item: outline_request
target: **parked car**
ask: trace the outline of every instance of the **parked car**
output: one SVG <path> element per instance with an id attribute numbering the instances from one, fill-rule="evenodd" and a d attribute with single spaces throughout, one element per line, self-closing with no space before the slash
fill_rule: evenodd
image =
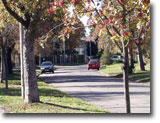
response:
<path id="1" fill-rule="evenodd" d="M 113 61 L 118 60 L 122 59 L 121 58 L 121 56 L 119 55 L 113 55 L 112 58 Z"/>
<path id="2" fill-rule="evenodd" d="M 90 59 L 88 63 L 88 70 L 91 69 L 98 69 L 98 71 L 100 67 L 100 63 L 99 59 Z"/>
<path id="3" fill-rule="evenodd" d="M 50 72 L 54 73 L 54 67 L 51 61 L 45 61 L 47 62 L 42 62 L 40 69 L 41 70 L 41 74 L 46 72 Z"/>

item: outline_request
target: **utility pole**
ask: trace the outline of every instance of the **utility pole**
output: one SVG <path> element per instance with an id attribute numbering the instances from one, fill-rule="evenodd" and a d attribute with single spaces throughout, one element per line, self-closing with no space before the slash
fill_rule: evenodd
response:
<path id="1" fill-rule="evenodd" d="M 66 55 L 65 50 L 65 41 L 63 41 L 63 47 L 64 55 L 63 53 L 64 57 L 64 65 L 66 61 L 65 56 Z"/>
<path id="2" fill-rule="evenodd" d="M 92 53 L 91 46 L 91 39 L 90 42 L 90 59 L 92 54 L 91 51 Z"/>
<path id="3" fill-rule="evenodd" d="M 24 31 L 23 33 L 23 27 L 21 23 L 19 23 L 19 29 L 20 43 L 20 62 L 21 68 L 20 66 L 21 70 L 21 95 L 24 100 L 25 98 L 25 91 L 24 78 L 24 72 L 23 59 L 23 35 Z"/>
<path id="4" fill-rule="evenodd" d="M 39 68 L 41 65 L 41 52 L 39 52 Z"/>

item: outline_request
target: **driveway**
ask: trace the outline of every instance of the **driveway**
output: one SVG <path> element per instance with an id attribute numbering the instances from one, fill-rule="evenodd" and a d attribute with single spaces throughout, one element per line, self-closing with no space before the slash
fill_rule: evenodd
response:
<path id="1" fill-rule="evenodd" d="M 82 65 L 78 66 L 57 66 L 58 68 L 55 72 L 54 74 L 44 74 L 39 76 L 47 83 L 55 88 L 56 88 L 62 91 L 71 95 L 82 99 L 90 103 L 104 108 L 108 110 L 113 113 L 125 113 L 125 106 L 124 89 L 122 79 L 110 77 L 108 77 L 102 74 L 96 70 L 87 70 L 87 65 Z M 131 113 L 150 113 L 150 87 L 149 83 L 145 84 L 133 82 L 130 82 L 130 89 Z"/>

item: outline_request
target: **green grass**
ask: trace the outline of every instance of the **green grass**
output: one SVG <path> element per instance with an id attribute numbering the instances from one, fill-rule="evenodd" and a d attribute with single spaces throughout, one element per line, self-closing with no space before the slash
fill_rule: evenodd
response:
<path id="1" fill-rule="evenodd" d="M 36 69 L 36 74 L 38 75 L 42 74 L 41 73 L 40 69 Z"/>
<path id="2" fill-rule="evenodd" d="M 67 94 L 55 89 L 51 87 L 47 84 L 42 81 L 40 81 L 39 79 L 38 84 L 40 99 L 41 103 L 24 104 L 24 102 L 22 98 L 21 97 L 20 78 L 18 73 L 15 73 L 15 74 L 9 77 L 9 89 L 5 89 L 5 87 L 4 83 L 0 84 L 0 104 L 2 104 L 5 108 L 8 113 L 110 113 L 103 109 L 90 104 L 78 98 L 73 97 Z"/>
<path id="3" fill-rule="evenodd" d="M 146 71 L 141 71 L 139 70 L 139 66 L 140 65 L 136 64 L 135 65 L 134 73 L 133 74 L 129 74 L 129 79 L 132 80 L 139 82 L 150 82 L 150 65 L 146 65 L 146 67 L 145 65 Z M 122 72 L 122 68 L 123 64 L 121 63 L 117 63 L 115 64 L 107 65 L 102 67 L 100 70 L 101 72 L 106 74 L 110 76 L 114 76 L 122 78 L 123 77 Z"/>
<path id="4" fill-rule="evenodd" d="M 111 76 L 115 76 L 122 73 L 122 68 L 123 64 L 122 63 L 119 63 L 110 65 L 103 66 L 100 70 L 100 71 L 106 74 Z"/>

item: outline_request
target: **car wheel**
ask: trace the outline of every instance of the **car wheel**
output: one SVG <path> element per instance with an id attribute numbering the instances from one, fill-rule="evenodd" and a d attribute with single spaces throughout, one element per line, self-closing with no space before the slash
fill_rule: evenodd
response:
<path id="1" fill-rule="evenodd" d="M 54 70 L 52 70 L 51 73 L 54 73 Z"/>
<path id="2" fill-rule="evenodd" d="M 88 69 L 89 71 L 89 68 Z"/>
<path id="3" fill-rule="evenodd" d="M 100 68 L 96 69 L 99 70 L 99 69 Z"/>

